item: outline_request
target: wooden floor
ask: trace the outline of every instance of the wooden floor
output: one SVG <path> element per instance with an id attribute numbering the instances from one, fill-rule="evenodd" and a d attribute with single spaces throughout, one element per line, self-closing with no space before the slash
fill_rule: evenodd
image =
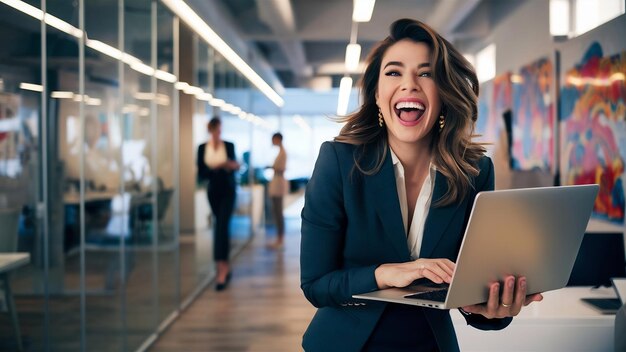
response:
<path id="1" fill-rule="evenodd" d="M 285 251 L 267 250 L 264 245 L 265 239 L 259 237 L 234 259 L 233 277 L 230 285 L 226 291 L 216 292 L 213 285 L 209 286 L 181 315 L 148 351 L 214 351 L 218 352 L 239 351 L 302 351 L 301 344 L 302 335 L 314 313 L 315 309 L 305 299 L 299 287 L 299 221 L 294 220 L 288 222 Z"/>

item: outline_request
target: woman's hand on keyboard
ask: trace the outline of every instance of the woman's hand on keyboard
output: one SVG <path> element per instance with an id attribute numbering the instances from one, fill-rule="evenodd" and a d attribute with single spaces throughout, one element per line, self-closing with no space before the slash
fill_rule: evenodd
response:
<path id="1" fill-rule="evenodd" d="M 379 289 L 383 289 L 393 287 L 405 287 L 409 285 L 414 281 L 421 278 L 426 278 L 436 283 L 450 283 L 455 267 L 455 263 L 445 258 L 429 259 L 425 258 L 415 260 L 410 262 L 400 263 L 392 263 L 380 265 L 375 271 L 376 281 Z"/>

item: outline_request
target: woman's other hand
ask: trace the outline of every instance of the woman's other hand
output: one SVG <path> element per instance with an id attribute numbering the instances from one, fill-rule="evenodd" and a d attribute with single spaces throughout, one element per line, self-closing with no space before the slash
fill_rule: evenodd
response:
<path id="1" fill-rule="evenodd" d="M 414 261 L 402 263 L 386 264 L 380 265 L 375 271 L 376 281 L 379 289 L 383 289 L 393 287 L 405 287 L 409 285 L 414 281 L 421 278 L 426 278 L 436 283 L 450 283 L 456 265 L 450 260 L 442 258 L 436 259 L 418 259 Z"/>
<path id="2" fill-rule="evenodd" d="M 489 319 L 511 317 L 516 316 L 521 310 L 523 306 L 526 306 L 535 301 L 541 301 L 543 298 L 542 294 L 538 293 L 526 296 L 526 277 L 515 278 L 514 276 L 508 276 L 503 283 L 504 286 L 500 295 L 500 282 L 491 283 L 489 286 L 489 295 L 488 302 L 486 303 L 462 307 L 463 310 L 469 313 L 480 314 Z"/>
<path id="3" fill-rule="evenodd" d="M 237 161 L 232 160 L 228 160 L 227 163 L 226 168 L 229 170 L 235 171 L 239 169 L 240 165 Z"/>
<path id="4" fill-rule="evenodd" d="M 238 170 L 240 166 L 238 162 L 233 160 L 227 160 L 215 168 L 228 170 L 230 171 L 234 171 Z"/>

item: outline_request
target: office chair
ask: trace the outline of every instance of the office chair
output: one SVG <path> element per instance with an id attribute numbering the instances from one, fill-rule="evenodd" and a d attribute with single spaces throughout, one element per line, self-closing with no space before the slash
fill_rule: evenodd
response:
<path id="1" fill-rule="evenodd" d="M 151 225 L 153 218 L 153 213 L 152 196 L 151 193 L 149 193 L 131 198 L 131 203 L 130 207 L 131 211 L 131 228 L 133 232 L 133 236 L 138 236 L 139 239 L 149 239 L 151 235 Z M 174 190 L 172 189 L 162 189 L 157 194 L 157 225 L 161 234 L 162 234 L 161 225 L 163 219 L 169 206 Z"/>

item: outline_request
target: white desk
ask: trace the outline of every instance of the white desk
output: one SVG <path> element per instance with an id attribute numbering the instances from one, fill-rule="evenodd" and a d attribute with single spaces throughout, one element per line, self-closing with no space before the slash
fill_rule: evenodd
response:
<path id="1" fill-rule="evenodd" d="M 524 308 L 521 312 L 506 329 L 499 331 L 482 331 L 467 325 L 464 319 L 457 310 L 451 310 L 451 314 L 457 335 L 461 351 L 467 352 L 476 351 L 573 351 L 598 352 L 607 351 L 614 352 L 614 331 L 615 315 L 603 315 L 580 301 L 581 297 L 616 297 L 615 291 L 611 288 L 592 289 L 588 287 L 569 287 L 544 293 L 544 301 L 536 302 Z"/>
<path id="2" fill-rule="evenodd" d="M 28 264 L 30 257 L 30 253 L 0 253 L 0 282 L 4 283 L 5 297 L 9 313 L 11 317 L 18 348 L 21 351 L 23 347 L 22 345 L 21 336 L 17 314 L 11 290 L 8 276 L 10 272 L 24 265 Z"/>
<path id="3" fill-rule="evenodd" d="M 30 257 L 30 253 L 0 253 L 0 274 L 5 273 L 29 263 Z"/>

